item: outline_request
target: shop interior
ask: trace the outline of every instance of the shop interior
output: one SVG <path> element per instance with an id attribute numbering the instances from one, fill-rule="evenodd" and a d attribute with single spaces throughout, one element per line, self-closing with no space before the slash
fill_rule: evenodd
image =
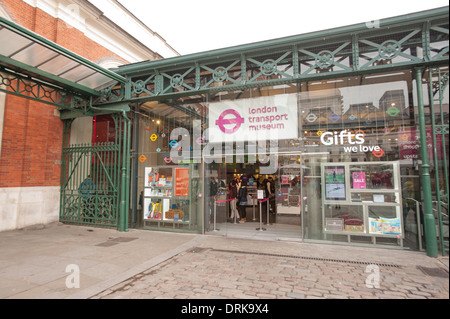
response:
<path id="1" fill-rule="evenodd" d="M 289 238 L 290 240 L 301 239 L 301 180 L 302 168 L 299 155 L 292 154 L 288 155 L 278 155 L 279 166 L 274 174 L 261 174 L 259 163 L 255 164 L 246 163 L 218 164 L 212 167 L 208 167 L 206 171 L 210 181 L 214 180 L 217 184 L 217 195 L 212 196 L 206 208 L 208 223 L 206 229 L 207 233 L 218 235 L 258 239 L 270 238 L 275 239 Z M 231 200 L 234 193 L 238 196 L 240 188 L 245 185 L 247 196 L 245 203 L 239 203 L 239 199 L 235 199 L 237 213 L 233 212 L 235 204 Z M 236 194 L 232 189 L 232 181 L 236 182 Z"/>

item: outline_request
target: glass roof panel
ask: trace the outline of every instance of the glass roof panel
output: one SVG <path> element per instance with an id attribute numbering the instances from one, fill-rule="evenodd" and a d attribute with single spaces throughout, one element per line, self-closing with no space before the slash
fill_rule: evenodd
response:
<path id="1" fill-rule="evenodd" d="M 111 79 L 99 73 L 96 73 L 92 75 L 85 78 L 78 82 L 80 84 L 89 87 L 94 88 L 98 90 L 98 89 L 102 88 L 108 84 L 113 84 Z"/>
<path id="2" fill-rule="evenodd" d="M 23 37 L 18 37 L 16 33 L 4 28 L 3 27 L 0 31 L 1 46 L 0 47 L 0 54 L 9 57 L 15 53 L 26 47 L 32 43 L 32 41 L 27 39 Z"/>
<path id="3" fill-rule="evenodd" d="M 57 56 L 57 53 L 35 43 L 31 44 L 33 45 L 28 46 L 15 54 L 11 56 L 11 58 L 18 61 L 35 67 Z"/>
<path id="4" fill-rule="evenodd" d="M 0 62 L 16 71 L 27 73 L 33 78 L 48 81 L 54 84 L 59 84 L 89 94 L 96 94 L 99 88 L 103 88 L 107 84 L 116 82 L 125 83 L 126 79 L 114 72 L 101 67 L 94 63 L 23 27 L 5 19 L 0 16 L 0 57 L 3 56 Z"/>
<path id="5" fill-rule="evenodd" d="M 68 60 L 65 56 L 59 55 L 58 56 L 47 62 L 41 65 L 40 65 L 39 69 L 54 74 L 58 76 L 63 73 L 73 68 L 78 65 L 80 64 L 74 61 L 70 60 Z"/>
<path id="6" fill-rule="evenodd" d="M 65 79 L 73 82 L 77 82 L 95 73 L 95 71 L 82 65 L 78 65 L 77 67 L 73 68 L 62 74 L 59 76 Z"/>

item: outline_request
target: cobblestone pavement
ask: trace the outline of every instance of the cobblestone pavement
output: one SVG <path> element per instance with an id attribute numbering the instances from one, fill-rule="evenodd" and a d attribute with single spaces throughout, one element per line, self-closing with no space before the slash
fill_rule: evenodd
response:
<path id="1" fill-rule="evenodd" d="M 320 257 L 321 253 L 314 253 L 314 245 L 310 252 L 296 253 L 288 250 L 283 252 L 266 249 L 262 252 L 252 249 L 239 250 L 232 245 L 227 249 L 217 248 L 207 243 L 183 252 L 164 262 L 102 292 L 91 298 L 98 299 L 187 299 L 333 299 L 449 299 L 449 287 L 448 270 L 429 264 L 425 269 L 436 270 L 431 275 L 418 268 L 425 265 L 420 265 L 406 255 L 401 259 L 389 259 L 373 264 L 366 258 L 358 258 L 356 254 L 336 259 Z M 259 245 L 265 245 L 270 248 L 271 243 L 264 244 L 260 242 Z M 381 252 L 389 256 L 389 249 Z M 330 247 L 330 251 L 337 248 Z"/>

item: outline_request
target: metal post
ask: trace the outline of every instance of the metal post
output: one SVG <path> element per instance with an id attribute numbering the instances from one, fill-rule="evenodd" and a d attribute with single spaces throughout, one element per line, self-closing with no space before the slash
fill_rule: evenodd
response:
<path id="1" fill-rule="evenodd" d="M 140 104 L 136 103 L 134 113 L 134 125 L 133 130 L 134 128 L 133 135 L 134 133 L 133 142 L 133 152 L 134 150 L 133 167 L 132 190 L 133 195 L 132 208 L 132 228 L 136 228 L 137 214 L 137 203 L 139 200 L 140 196 L 138 193 L 138 163 L 139 141 L 138 133 L 139 131 L 139 105 Z"/>
<path id="2" fill-rule="evenodd" d="M 214 201 L 214 224 L 213 231 L 219 231 L 219 229 L 216 229 L 216 208 L 217 204 L 216 206 L 216 201 Z"/>
<path id="3" fill-rule="evenodd" d="M 253 213 L 253 217 L 252 221 L 256 221 L 255 206 L 256 206 L 255 203 L 255 199 L 256 198 L 252 197 Z"/>
<path id="4" fill-rule="evenodd" d="M 419 251 L 423 251 L 422 238 L 422 234 L 420 218 L 420 205 L 419 201 L 415 200 L 414 200 L 416 203 L 416 217 L 417 223 L 418 239 Z"/>
<path id="5" fill-rule="evenodd" d="M 234 224 L 237 224 L 237 215 L 238 214 L 234 213 Z M 236 199 L 233 199 L 233 201 L 235 201 L 234 205 L 232 206 L 236 207 L 237 203 L 236 204 Z M 236 211 L 238 211 L 237 208 L 236 209 L 235 207 Z"/>
<path id="6" fill-rule="evenodd" d="M 127 130 L 126 145 L 127 145 L 126 152 L 126 195 L 125 199 L 126 207 L 126 212 L 124 218 L 124 224 L 125 228 L 124 231 L 128 232 L 129 230 L 129 221 L 128 217 L 129 213 L 130 203 L 130 170 L 131 165 L 130 164 L 131 160 L 130 156 L 131 144 L 131 120 L 128 119 L 127 124 Z"/>
<path id="7" fill-rule="evenodd" d="M 424 228 L 427 255 L 431 257 L 438 257 L 437 239 L 435 218 L 434 217 L 432 203 L 432 194 L 430 173 L 429 171 L 430 167 L 428 159 L 426 133 L 426 126 L 423 101 L 422 74 L 423 69 L 419 68 L 415 68 L 415 74 L 417 89 L 420 136 L 421 151 L 422 165 L 421 170 L 423 195 L 424 199 Z"/>
<path id="8" fill-rule="evenodd" d="M 260 213 L 260 227 L 258 228 L 256 228 L 256 230 L 260 231 L 264 231 L 267 230 L 262 227 L 262 206 L 261 201 L 259 201 Z"/>
<path id="9" fill-rule="evenodd" d="M 121 196 L 119 218 L 119 232 L 125 232 L 128 230 L 127 223 L 128 219 L 127 206 L 126 198 L 127 200 L 127 189 L 129 185 L 127 178 L 127 151 L 128 147 L 127 143 L 128 137 L 128 124 L 129 120 L 127 116 L 125 111 L 123 111 L 123 130 L 124 130 L 122 146 L 123 147 L 122 160 L 122 166 L 121 171 L 122 169 L 121 182 Z"/>

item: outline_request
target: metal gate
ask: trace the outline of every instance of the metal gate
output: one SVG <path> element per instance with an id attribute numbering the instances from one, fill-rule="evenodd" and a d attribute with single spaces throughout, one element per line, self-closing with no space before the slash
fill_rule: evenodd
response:
<path id="1" fill-rule="evenodd" d="M 126 182 L 129 161 L 126 156 L 129 138 L 123 138 L 128 136 L 126 122 L 118 115 L 112 115 L 115 125 L 115 138 L 114 142 L 90 144 L 69 145 L 69 133 L 73 120 L 65 121 L 64 126 L 62 157 L 60 210 L 60 222 L 81 225 L 90 225 L 98 227 L 116 227 L 123 231 L 128 228 L 121 222 L 128 220 L 124 204 L 129 196 L 123 186 L 128 187 Z M 125 173 L 125 179 L 121 177 Z"/>

